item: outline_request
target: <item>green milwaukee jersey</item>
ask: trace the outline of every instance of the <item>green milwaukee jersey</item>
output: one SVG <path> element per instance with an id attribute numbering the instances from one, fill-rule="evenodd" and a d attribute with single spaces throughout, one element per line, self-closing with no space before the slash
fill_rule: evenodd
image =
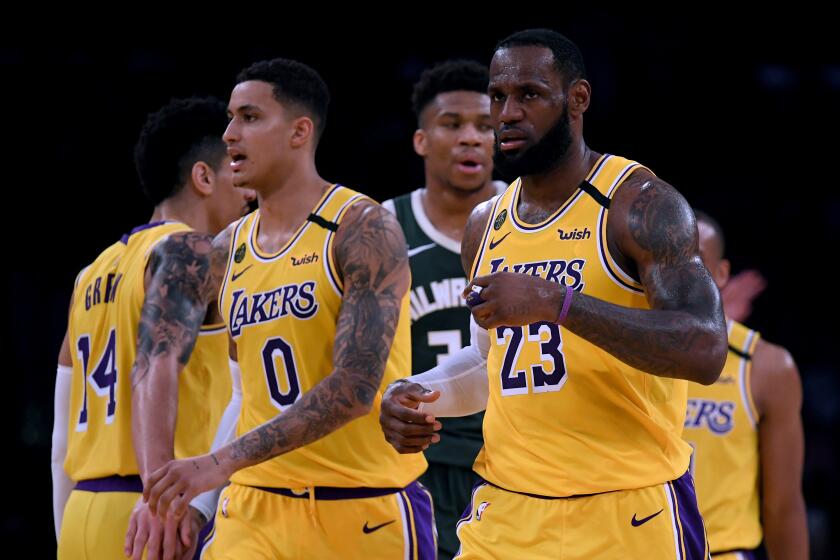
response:
<path id="1" fill-rule="evenodd" d="M 385 202 L 383 206 L 395 214 L 405 233 L 412 279 L 410 297 L 412 349 L 412 374 L 422 373 L 436 366 L 445 358 L 470 343 L 469 321 L 470 313 L 461 294 L 467 283 L 460 259 L 460 243 L 446 236 L 434 228 L 426 215 L 421 202 L 421 189 Z M 441 441 L 425 450 L 427 459 L 432 462 L 471 468 L 482 445 L 482 412 L 466 417 L 442 419 Z"/>

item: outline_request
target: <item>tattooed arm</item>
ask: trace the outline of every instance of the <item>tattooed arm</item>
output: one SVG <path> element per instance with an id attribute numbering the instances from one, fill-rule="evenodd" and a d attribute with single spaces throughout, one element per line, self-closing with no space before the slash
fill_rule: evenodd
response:
<path id="1" fill-rule="evenodd" d="M 410 279 L 405 239 L 397 220 L 382 207 L 366 202 L 359 202 L 348 211 L 336 234 L 334 254 L 344 281 L 344 291 L 333 350 L 334 371 L 282 413 L 215 452 L 201 457 L 171 462 L 154 474 L 143 492 L 152 511 L 166 512 L 170 507 L 179 515 L 195 495 L 228 479 L 232 473 L 309 444 L 331 433 L 353 420 L 369 413 L 381 383 L 399 317 L 401 300 L 408 290 Z"/>
<path id="2" fill-rule="evenodd" d="M 179 374 L 187 363 L 194 347 L 208 308 L 215 301 L 226 266 L 230 233 L 229 227 L 214 240 L 209 235 L 195 232 L 176 233 L 157 245 L 150 256 L 145 279 L 146 294 L 139 323 L 136 358 L 131 374 L 132 398 L 132 435 L 139 468 L 145 483 L 152 472 L 174 457 L 174 435 L 177 412 Z"/>
<path id="3" fill-rule="evenodd" d="M 718 377 L 726 358 L 727 348 L 726 331 L 719 293 L 699 256 L 697 227 L 691 208 L 677 191 L 644 169 L 633 173 L 616 192 L 608 214 L 607 233 L 609 248 L 627 273 L 638 273 L 651 309 L 647 310 L 628 308 L 575 292 L 563 326 L 633 367 L 658 376 L 680 378 L 705 384 L 713 383 Z M 542 321 L 554 322 L 558 317 L 565 295 L 565 287 L 534 277 L 505 272 L 475 279 L 474 284 L 484 287 L 480 297 L 488 301 L 472 309 L 477 322 L 487 328 L 503 325 L 519 325 Z"/>
<path id="4" fill-rule="evenodd" d="M 584 296 L 574 299 L 565 327 L 603 348 L 623 361 L 641 370 L 667 377 L 676 377 L 707 384 L 716 381 L 725 361 L 728 347 L 725 324 L 719 293 L 699 255 L 697 227 L 691 208 L 675 188 L 642 169 L 634 173 L 616 193 L 608 217 L 608 241 L 614 254 L 625 257 L 625 269 L 636 268 L 652 311 L 629 309 Z"/>

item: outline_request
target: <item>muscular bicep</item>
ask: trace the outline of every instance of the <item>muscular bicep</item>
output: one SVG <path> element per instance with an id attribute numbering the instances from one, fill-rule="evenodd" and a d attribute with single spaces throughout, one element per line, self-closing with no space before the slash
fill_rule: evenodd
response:
<path id="1" fill-rule="evenodd" d="M 342 304 L 338 319 L 334 350 L 334 365 L 336 370 L 352 375 L 356 380 L 355 391 L 358 402 L 370 403 L 379 387 L 399 319 L 402 299 L 409 288 L 410 276 L 404 235 L 395 217 L 379 206 L 361 201 L 349 210 L 337 232 L 334 249 L 336 259 L 344 281 Z"/>
<path id="2" fill-rule="evenodd" d="M 699 254 L 697 226 L 692 209 L 681 195 L 672 187 L 646 171 L 640 170 L 635 173 L 618 189 L 609 212 L 608 233 L 611 248 L 616 249 L 622 260 L 637 272 L 652 309 L 689 311 L 717 320 L 722 320 L 719 293 Z"/>

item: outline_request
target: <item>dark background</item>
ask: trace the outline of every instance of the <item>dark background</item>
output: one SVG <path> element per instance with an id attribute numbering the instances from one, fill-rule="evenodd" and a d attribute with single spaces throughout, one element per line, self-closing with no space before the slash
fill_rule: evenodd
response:
<path id="1" fill-rule="evenodd" d="M 724 13 L 690 13 L 670 18 L 615 12 L 540 17 L 487 26 L 476 16 L 442 16 L 392 27 L 376 25 L 317 26 L 290 19 L 269 30 L 255 30 L 243 24 L 262 17 L 251 10 L 163 45 L 153 32 L 132 43 L 127 36 L 100 41 L 32 40 L 0 47 L 3 88 L 7 204 L 5 265 L 7 388 L 3 421 L 11 430 L 2 467 L 7 480 L 0 517 L 0 534 L 30 543 L 33 558 L 54 554 L 49 457 L 56 355 L 66 324 L 66 310 L 75 274 L 121 234 L 146 221 L 151 212 L 134 175 L 131 149 L 146 115 L 173 97 L 210 93 L 227 99 L 236 72 L 253 61 L 280 56 L 303 60 L 321 72 L 333 94 L 326 132 L 317 157 L 321 175 L 384 200 L 422 185 L 422 165 L 410 146 L 415 125 L 409 102 L 411 87 L 424 67 L 451 57 L 466 57 L 489 63 L 495 41 L 518 29 L 546 25 L 567 34 L 584 52 L 594 99 L 585 119 L 585 138 L 592 149 L 639 160 L 721 222 L 728 236 L 728 253 L 735 271 L 756 267 L 770 280 L 748 323 L 773 342 L 787 346 L 800 366 L 805 390 L 804 416 L 807 443 L 804 485 L 815 558 L 827 558 L 831 535 L 840 523 L 840 509 L 835 505 L 838 417 L 838 368 L 834 360 L 836 302 L 834 284 L 840 211 L 836 131 L 840 122 L 840 52 L 831 30 L 819 31 L 827 16 L 811 13 L 808 21 L 734 21 Z M 401 22 L 411 17 L 380 13 L 377 17 Z"/>

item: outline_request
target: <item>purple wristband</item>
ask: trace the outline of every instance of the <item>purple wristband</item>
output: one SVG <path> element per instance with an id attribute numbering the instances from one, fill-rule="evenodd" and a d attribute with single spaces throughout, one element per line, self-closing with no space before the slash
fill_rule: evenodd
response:
<path id="1" fill-rule="evenodd" d="M 572 295 L 574 291 L 571 286 L 566 286 L 566 289 L 563 303 L 562 308 L 556 322 L 559 326 L 563 323 L 566 318 L 571 305 Z"/>

